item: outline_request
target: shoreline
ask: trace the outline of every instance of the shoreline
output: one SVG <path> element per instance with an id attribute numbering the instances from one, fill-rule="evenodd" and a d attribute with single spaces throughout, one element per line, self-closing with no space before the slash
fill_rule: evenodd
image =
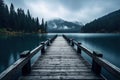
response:
<path id="1" fill-rule="evenodd" d="M 20 35 L 26 34 L 30 34 L 41 33 L 39 32 L 30 32 L 32 33 L 27 32 L 17 31 L 9 31 L 5 29 L 0 29 L 0 34 L 5 35 L 15 36 Z M 42 32 L 41 34 L 43 34 Z"/>

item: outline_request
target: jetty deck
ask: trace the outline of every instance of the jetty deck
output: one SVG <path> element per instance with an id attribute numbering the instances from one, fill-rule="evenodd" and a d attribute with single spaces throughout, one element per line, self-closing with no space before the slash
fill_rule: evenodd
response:
<path id="1" fill-rule="evenodd" d="M 30 74 L 29 74 L 25 76 L 20 77 L 19 80 L 69 80 L 67 79 L 72 80 L 84 80 L 88 79 L 95 80 L 103 80 L 103 78 L 99 75 L 95 74 L 91 69 L 92 66 L 79 54 L 77 52 L 74 48 L 72 48 L 62 36 L 58 36 L 50 46 L 48 46 L 48 47 L 43 55 L 41 55 L 38 59 L 33 65 L 31 68 L 31 70 Z"/>

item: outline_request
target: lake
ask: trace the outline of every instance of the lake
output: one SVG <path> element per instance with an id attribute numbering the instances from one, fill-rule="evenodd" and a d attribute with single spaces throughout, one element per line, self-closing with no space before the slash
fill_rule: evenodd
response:
<path id="1" fill-rule="evenodd" d="M 11 36 L 6 36 L 0 35 L 0 72 L 1 72 L 6 69 L 6 68 L 12 64 L 17 60 L 19 59 L 19 56 L 21 52 L 27 50 L 31 50 L 38 46 L 41 42 L 46 40 L 56 34 L 42 34 L 44 35 L 38 34 L 34 34 L 32 35 L 27 35 Z M 101 53 L 103 54 L 103 58 L 107 59 L 109 61 L 113 64 L 120 68 L 120 60 L 119 62 L 120 58 L 120 35 L 118 34 L 86 34 L 70 33 L 65 34 L 69 37 L 74 39 L 82 43 L 82 45 L 88 48 L 89 50 L 99 52 L 97 53 Z M 113 77 L 107 77 L 111 74 L 108 74 L 103 68 L 102 72 L 105 76 L 112 80 Z M 91 59 L 83 52 L 82 51 L 82 56 L 90 62 L 91 62 Z M 36 58 L 35 56 L 34 59 Z M 61 35 L 60 33 L 59 35 Z"/>
<path id="2" fill-rule="evenodd" d="M 0 73 L 12 64 L 19 59 L 19 57 L 20 53 L 26 50 L 31 50 L 38 46 L 41 42 L 46 40 L 51 37 L 52 37 L 52 35 L 44 34 L 43 35 L 39 34 L 34 34 L 32 35 L 26 35 L 12 36 L 7 35 L 3 36 L 5 35 L 0 35 Z M 35 56 L 34 59 L 36 58 Z"/>

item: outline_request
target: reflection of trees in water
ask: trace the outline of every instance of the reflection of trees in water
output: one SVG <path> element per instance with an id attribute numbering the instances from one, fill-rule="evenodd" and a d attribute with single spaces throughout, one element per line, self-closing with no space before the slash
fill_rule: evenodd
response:
<path id="1" fill-rule="evenodd" d="M 1 67 L 6 68 L 10 65 L 10 62 L 11 64 L 19 58 L 20 57 L 18 57 L 21 52 L 27 50 L 32 50 L 33 49 L 40 44 L 41 41 L 45 41 L 47 38 L 46 34 L 42 35 L 38 35 L 34 34 L 35 35 L 28 35 L 20 36 L 16 36 L 4 38 L 0 38 L 0 56 L 1 54 L 0 61 L 0 73 L 1 71 Z"/>

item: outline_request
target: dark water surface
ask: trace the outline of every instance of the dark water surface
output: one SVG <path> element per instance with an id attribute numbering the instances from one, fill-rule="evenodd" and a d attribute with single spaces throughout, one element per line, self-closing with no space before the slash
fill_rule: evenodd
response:
<path id="1" fill-rule="evenodd" d="M 0 73 L 12 64 L 19 59 L 19 57 L 20 53 L 26 50 L 31 50 L 38 46 L 41 42 L 46 40 L 51 37 L 52 37 L 52 35 L 42 34 L 44 35 L 38 34 L 34 34 L 30 35 L 24 35 L 14 36 L 0 35 Z M 34 61 L 34 60 L 37 56 L 36 55 L 32 61 Z"/>
<path id="2" fill-rule="evenodd" d="M 22 51 L 27 50 L 31 50 L 33 49 L 40 44 L 41 40 L 42 41 L 48 40 L 46 39 L 50 37 L 55 34 L 51 34 L 47 35 L 47 34 L 42 35 L 38 34 L 33 34 L 35 35 L 29 35 L 13 36 L 6 36 L 0 35 L 0 72 L 1 72 L 6 69 L 6 68 L 12 64 L 18 59 L 19 59 L 19 55 Z M 119 62 L 120 58 L 120 35 L 118 34 L 79 34 L 67 33 L 69 34 L 64 34 L 67 35 L 69 37 L 81 42 L 83 46 L 87 47 L 89 50 L 99 52 L 97 53 L 101 53 L 103 54 L 103 58 L 104 58 L 109 61 L 113 64 L 120 68 L 120 60 Z M 111 80 L 114 78 L 103 69 L 102 73 L 110 80 Z M 89 58 L 84 52 L 82 54 L 85 58 L 86 59 L 90 62 L 91 62 L 90 56 Z M 60 33 L 59 35 L 61 35 Z"/>

